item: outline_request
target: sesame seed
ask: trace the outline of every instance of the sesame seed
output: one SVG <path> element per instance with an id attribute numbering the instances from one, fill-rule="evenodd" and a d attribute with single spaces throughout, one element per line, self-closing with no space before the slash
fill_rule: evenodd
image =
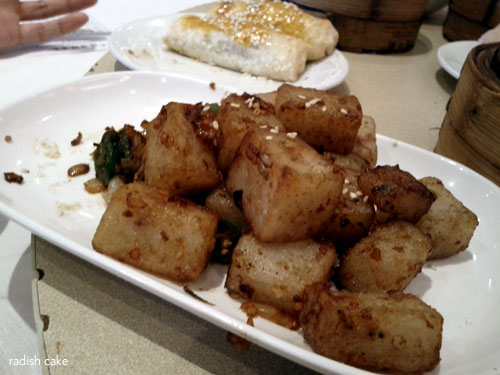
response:
<path id="1" fill-rule="evenodd" d="M 346 194 L 348 192 L 348 188 L 343 188 L 342 193 L 342 194 Z"/>
<path id="2" fill-rule="evenodd" d="M 357 196 L 354 192 L 350 192 L 349 196 L 351 196 L 349 197 L 353 199 L 357 198 Z"/>
<path id="3" fill-rule="evenodd" d="M 260 127 L 258 128 L 265 129 L 269 126 L 265 125 L 261 125 L 262 126 L 258 126 Z"/>
<path id="4" fill-rule="evenodd" d="M 270 157 L 266 154 L 261 154 L 260 157 L 262 162 L 264 166 L 269 168 L 270 166 L 271 168 L 272 164 Z"/>
<path id="5" fill-rule="evenodd" d="M 360 190 L 359 190 L 357 191 L 356 192 L 355 194 L 359 197 L 364 195 L 363 194 Z"/>
<path id="6" fill-rule="evenodd" d="M 277 127 L 270 130 L 270 132 L 274 134 L 278 134 L 279 133 L 279 129 Z"/>
<path id="7" fill-rule="evenodd" d="M 297 96 L 301 99 L 305 99 L 307 98 L 303 95 L 298 94 L 300 95 Z"/>
<path id="8" fill-rule="evenodd" d="M 248 108 L 252 108 L 253 104 L 253 102 L 255 99 L 255 97 L 250 97 L 250 98 L 245 101 L 245 102 L 248 106 Z"/>
<path id="9" fill-rule="evenodd" d="M 217 130 L 219 127 L 219 125 L 217 121 L 215 119 L 212 123 L 212 127 Z"/>
<path id="10" fill-rule="evenodd" d="M 326 112 L 327 108 L 326 106 L 323 106 L 321 110 L 323 111 L 321 112 Z"/>
<path id="11" fill-rule="evenodd" d="M 306 103 L 305 102 L 305 107 L 308 108 L 322 100 L 319 98 L 315 98 L 313 99 L 312 99 Z"/>
<path id="12" fill-rule="evenodd" d="M 363 201 L 365 203 L 368 201 L 369 197 L 368 196 L 364 196 Z"/>
<path id="13" fill-rule="evenodd" d="M 240 104 L 236 103 L 230 103 L 231 107 L 238 108 L 240 108 Z"/>
<path id="14" fill-rule="evenodd" d="M 210 108 L 210 107 L 208 104 L 204 106 L 202 110 L 202 112 L 205 112 L 209 110 Z"/>
<path id="15" fill-rule="evenodd" d="M 299 134 L 296 132 L 290 132 L 286 134 L 287 136 L 288 137 L 293 139 L 297 137 L 296 136 Z"/>
<path id="16" fill-rule="evenodd" d="M 271 136 L 266 136 L 265 139 L 267 140 L 271 140 L 274 138 Z"/>
<path id="17" fill-rule="evenodd" d="M 347 115 L 348 113 L 346 109 L 345 108 L 341 108 L 340 111 L 342 114 Z"/>
<path id="18" fill-rule="evenodd" d="M 346 178 L 344 181 L 345 184 L 350 184 L 350 180 Z"/>

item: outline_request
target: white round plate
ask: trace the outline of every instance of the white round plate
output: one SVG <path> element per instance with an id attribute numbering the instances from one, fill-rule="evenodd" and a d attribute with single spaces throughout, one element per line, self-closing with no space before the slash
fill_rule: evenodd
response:
<path id="1" fill-rule="evenodd" d="M 91 241 L 106 206 L 101 196 L 85 193 L 82 184 L 94 174 L 90 155 L 108 125 L 119 129 L 124 123 L 139 126 L 143 120 L 152 120 L 163 105 L 171 101 L 191 103 L 219 101 L 228 91 L 220 86 L 215 91 L 201 81 L 145 72 L 122 72 L 91 76 L 28 98 L 0 111 L 0 128 L 2 132 L 0 146 L 0 171 L 23 173 L 24 183 L 19 185 L 0 180 L 0 213 L 20 223 L 36 234 L 67 251 L 202 318 L 274 352 L 324 374 L 367 375 L 371 373 L 326 358 L 312 352 L 300 332 L 292 331 L 257 317 L 254 327 L 247 324 L 247 316 L 240 308 L 240 303 L 230 298 L 223 286 L 227 267 L 220 265 L 211 265 L 199 280 L 188 286 L 213 306 L 208 305 L 187 294 L 180 285 L 147 273 L 93 251 Z M 500 213 L 500 188 L 464 166 L 428 151 L 379 135 L 377 141 L 380 164 L 398 165 L 418 177 L 435 176 L 459 199 L 479 217 L 479 223 L 468 249 L 453 257 L 428 263 L 412 282 L 407 290 L 438 310 L 444 317 L 443 340 L 440 365 L 430 375 L 498 375 L 500 371 Z M 67 168 L 78 163 L 91 163 L 91 174 L 68 179 Z M 74 148 L 69 142 L 82 132 L 82 143 Z M 2 141 L 5 135 L 12 136 L 12 143 Z"/>
<path id="2" fill-rule="evenodd" d="M 448 43 L 439 48 L 437 52 L 437 57 L 439 62 L 443 69 L 456 79 L 460 77 L 461 70 L 463 66 L 470 51 L 480 43 L 477 41 L 458 41 L 454 42 Z"/>
<path id="3" fill-rule="evenodd" d="M 253 93 L 272 91 L 278 88 L 283 82 L 260 77 L 256 77 L 219 67 L 210 65 L 179 54 L 169 49 L 163 41 L 171 23 L 176 19 L 189 13 L 175 14 L 141 19 L 122 26 L 115 30 L 108 40 L 109 48 L 118 61 L 133 70 L 140 70 L 160 72 L 166 72 L 184 77 L 197 79 L 208 83 L 213 82 L 224 87 L 237 87 L 242 91 Z M 308 63 L 304 72 L 296 82 L 287 82 L 298 86 L 320 89 L 328 89 L 336 86 L 343 82 L 348 73 L 348 63 L 341 51 L 335 50 L 333 54 L 319 61 Z"/>

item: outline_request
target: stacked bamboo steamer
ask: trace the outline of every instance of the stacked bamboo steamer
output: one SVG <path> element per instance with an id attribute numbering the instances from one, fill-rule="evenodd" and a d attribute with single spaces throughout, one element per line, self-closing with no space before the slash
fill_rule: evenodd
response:
<path id="1" fill-rule="evenodd" d="M 476 40 L 489 29 L 494 27 L 500 23 L 500 0 L 450 0 L 449 11 L 443 26 L 443 34 L 447 39 L 454 40 Z"/>
<path id="2" fill-rule="evenodd" d="M 435 152 L 444 155 L 470 167 L 500 186 L 500 43 L 479 45 L 470 52 L 465 63 L 455 90 L 449 102 L 447 113 L 442 124 Z"/>
<path id="3" fill-rule="evenodd" d="M 296 4 L 325 12 L 339 33 L 338 49 L 356 52 L 399 52 L 411 49 L 414 45 L 417 38 L 422 18 L 427 8 L 428 0 L 315 0 L 293 0 Z"/>

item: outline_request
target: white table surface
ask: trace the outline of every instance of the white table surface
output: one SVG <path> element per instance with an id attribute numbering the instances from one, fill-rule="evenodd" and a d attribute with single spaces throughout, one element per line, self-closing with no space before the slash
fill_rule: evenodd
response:
<path id="1" fill-rule="evenodd" d="M 21 359 L 25 356 L 30 358 L 39 357 L 33 314 L 31 287 L 31 264 L 30 251 L 31 233 L 17 224 L 0 215 L 0 374 L 41 374 L 40 366 L 13 366 L 9 363 L 15 359 Z M 81 78 L 108 50 L 90 51 L 75 51 L 71 50 L 43 51 L 32 49 L 24 49 L 15 51 L 0 52 L 0 110 L 5 107 L 26 97 L 45 90 Z M 168 14 L 209 2 L 205 0 L 185 0 L 181 1 L 159 0 L 126 1 L 116 0 L 99 0 L 98 4 L 86 12 L 90 17 L 111 31 L 123 24 L 139 18 L 160 14 Z"/>

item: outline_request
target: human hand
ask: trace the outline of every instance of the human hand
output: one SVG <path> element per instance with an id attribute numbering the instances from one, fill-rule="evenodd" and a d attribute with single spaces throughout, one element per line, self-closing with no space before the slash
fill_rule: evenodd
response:
<path id="1" fill-rule="evenodd" d="M 88 16 L 78 11 L 94 5 L 98 0 L 48 0 L 21 2 L 18 0 L 0 0 L 0 51 L 17 46 L 33 43 L 41 42 L 56 38 L 74 31 L 84 25 L 88 20 Z M 20 21 L 41 20 L 51 17 L 65 14 L 67 15 L 58 19 L 49 21 L 24 24 L 20 24 Z"/>

